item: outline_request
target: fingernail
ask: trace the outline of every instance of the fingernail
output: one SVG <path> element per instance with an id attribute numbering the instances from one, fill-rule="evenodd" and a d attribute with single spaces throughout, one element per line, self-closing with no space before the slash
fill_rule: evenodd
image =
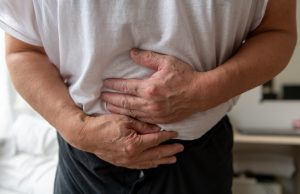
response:
<path id="1" fill-rule="evenodd" d="M 173 157 L 170 162 L 172 163 L 176 163 L 177 162 L 177 158 L 175 157 Z"/>
<path id="2" fill-rule="evenodd" d="M 175 139 L 175 137 L 178 137 L 178 132 L 174 131 L 172 131 Z"/>
<path id="3" fill-rule="evenodd" d="M 184 146 L 183 145 L 179 145 L 180 149 L 179 147 L 180 152 L 184 151 Z"/>
<path id="4" fill-rule="evenodd" d="M 132 54 L 134 55 L 138 55 L 139 53 L 139 49 L 134 48 L 133 50 L 132 48 Z"/>
<path id="5" fill-rule="evenodd" d="M 104 102 L 104 108 L 107 112 L 108 109 L 107 108 L 107 102 Z"/>
<path id="6" fill-rule="evenodd" d="M 154 126 L 153 124 L 152 129 L 156 131 L 160 131 L 161 129 L 159 126 L 155 125 Z"/>

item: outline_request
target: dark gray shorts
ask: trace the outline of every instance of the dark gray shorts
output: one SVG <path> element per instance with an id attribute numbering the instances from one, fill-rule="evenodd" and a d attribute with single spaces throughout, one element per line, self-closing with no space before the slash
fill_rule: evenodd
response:
<path id="1" fill-rule="evenodd" d="M 60 147 L 59 156 L 59 163 L 56 176 L 55 185 L 55 194 L 75 194 L 79 193 L 94 194 L 231 194 L 231 189 L 233 172 L 232 165 L 232 153 L 233 137 L 232 128 L 227 117 L 225 117 L 218 123 L 212 129 L 199 139 L 190 141 L 176 140 L 169 141 L 165 143 L 181 143 L 185 146 L 185 150 L 181 153 L 177 155 L 177 163 L 170 165 L 162 165 L 157 168 L 143 171 L 144 176 L 140 178 L 140 170 L 133 170 L 114 166 L 98 158 L 93 154 L 81 151 L 71 146 L 58 135 L 59 147 Z"/>

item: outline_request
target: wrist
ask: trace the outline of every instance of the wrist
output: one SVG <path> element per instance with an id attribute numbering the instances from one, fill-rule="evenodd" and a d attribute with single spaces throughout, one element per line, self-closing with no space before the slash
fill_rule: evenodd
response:
<path id="1" fill-rule="evenodd" d="M 205 111 L 218 105 L 227 100 L 227 97 L 226 92 L 222 88 L 224 84 L 225 83 L 222 83 L 220 72 L 213 70 L 209 70 L 211 71 L 203 72 L 196 72 L 195 87 L 197 87 L 193 89 L 195 92 L 194 96 L 196 97 L 195 102 L 195 107 L 197 107 L 198 111 Z"/>
<path id="2" fill-rule="evenodd" d="M 81 132 L 85 125 L 86 121 L 89 116 L 84 113 L 81 109 L 74 105 L 63 105 L 59 112 L 56 116 L 55 122 L 55 126 L 60 135 L 65 139 L 68 143 L 77 148 L 81 148 L 80 142 L 82 141 L 79 141 Z"/>

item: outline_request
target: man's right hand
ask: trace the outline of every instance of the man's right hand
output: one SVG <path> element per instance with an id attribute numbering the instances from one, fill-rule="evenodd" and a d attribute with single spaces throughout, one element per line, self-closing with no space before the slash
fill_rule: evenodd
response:
<path id="1" fill-rule="evenodd" d="M 43 48 L 28 44 L 6 34 L 6 58 L 10 74 L 13 82 L 17 90 L 30 105 L 47 120 L 50 124 L 54 126 L 67 142 L 79 149 L 94 153 L 100 158 L 115 165 L 135 169 L 140 169 L 153 168 L 163 164 L 168 164 L 176 162 L 175 154 L 183 150 L 182 145 L 159 145 L 163 142 L 176 137 L 176 132 L 160 132 L 159 129 L 153 129 L 153 125 L 146 124 L 125 116 L 113 114 L 94 117 L 85 115 L 80 108 L 76 105 L 71 97 L 65 84 L 57 68 L 52 63 L 47 56 Z"/>
<path id="2" fill-rule="evenodd" d="M 73 145 L 78 148 L 85 151 L 92 152 L 100 158 L 114 165 L 134 169 L 143 169 L 154 168 L 160 165 L 167 164 L 171 164 L 176 162 L 175 154 L 183 151 L 183 146 L 179 144 L 170 144 L 160 145 L 161 143 L 176 137 L 178 133 L 169 131 L 161 131 L 157 126 L 144 123 L 126 116 L 114 114 L 108 114 L 95 117 L 87 116 L 85 118 L 83 127 L 75 135 L 78 137 L 75 137 L 76 141 Z"/>

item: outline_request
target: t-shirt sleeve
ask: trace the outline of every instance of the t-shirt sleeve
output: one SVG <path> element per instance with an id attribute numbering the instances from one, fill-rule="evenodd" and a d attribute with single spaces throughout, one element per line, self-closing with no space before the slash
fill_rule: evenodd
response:
<path id="1" fill-rule="evenodd" d="M 38 46 L 42 46 L 42 42 L 40 38 L 36 17 L 34 7 L 33 0 L 0 0 L 0 26 L 5 32 L 18 39 L 32 45 Z"/>
<path id="2" fill-rule="evenodd" d="M 268 2 L 268 0 L 256 0 L 256 5 L 255 16 L 253 21 L 251 25 L 251 31 L 253 31 L 259 26 L 263 19 L 265 14 Z"/>

